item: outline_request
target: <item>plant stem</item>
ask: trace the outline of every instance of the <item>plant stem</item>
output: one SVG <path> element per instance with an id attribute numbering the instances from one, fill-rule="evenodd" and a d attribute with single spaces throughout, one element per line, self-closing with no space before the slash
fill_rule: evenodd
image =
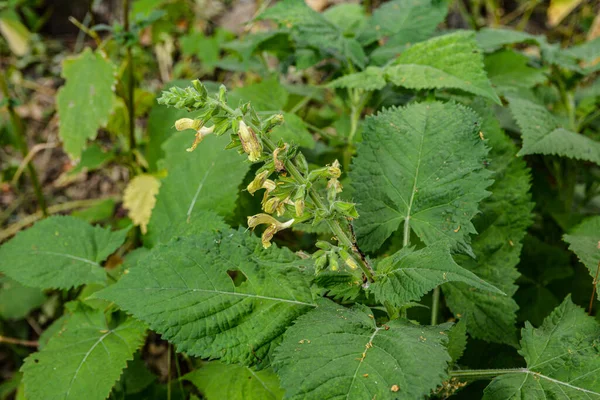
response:
<path id="1" fill-rule="evenodd" d="M 7 107 L 9 114 L 16 136 L 17 143 L 24 158 L 26 158 L 29 153 L 22 120 L 16 112 L 12 103 L 6 79 L 6 75 L 3 70 L 0 74 L 0 89 L 7 102 Z M 30 161 L 27 165 L 28 172 L 30 176 L 38 203 L 44 217 L 48 215 L 46 199 L 43 194 L 37 173 L 34 166 Z"/>
<path id="2" fill-rule="evenodd" d="M 36 341 L 31 341 L 19 339 L 0 336 L 0 343 L 4 343 L 18 345 L 29 347 L 38 347 L 39 343 Z"/>
<path id="3" fill-rule="evenodd" d="M 593 288 L 592 293 L 590 299 L 588 311 L 588 315 L 592 316 L 593 306 L 594 301 L 596 292 L 596 288 L 599 281 L 598 280 L 600 272 L 600 262 L 599 260 L 594 280 L 593 281 Z"/>
<path id="4" fill-rule="evenodd" d="M 129 119 L 129 150 L 131 154 L 133 158 L 134 156 L 133 152 L 136 147 L 135 130 L 135 116 L 134 93 L 134 63 L 133 61 L 131 45 L 128 44 L 126 49 L 127 69 L 128 74 L 127 91 L 127 104 Z M 129 4 L 130 0 L 123 0 L 124 25 L 124 29 L 127 35 L 130 31 L 129 10 Z"/>
<path id="5" fill-rule="evenodd" d="M 439 312 L 440 288 L 439 286 L 436 286 L 433 291 L 432 302 L 431 321 L 431 325 L 436 325 L 437 323 L 437 317 Z"/>

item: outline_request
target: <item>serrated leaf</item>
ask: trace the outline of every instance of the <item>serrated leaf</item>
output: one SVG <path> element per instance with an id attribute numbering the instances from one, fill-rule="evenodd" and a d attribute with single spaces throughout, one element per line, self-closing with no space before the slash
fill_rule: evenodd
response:
<path id="1" fill-rule="evenodd" d="M 415 399 L 423 397 L 443 381 L 446 376 L 446 367 L 450 359 L 446 350 L 448 325 L 426 327 L 415 325 L 404 320 L 393 320 L 382 326 L 377 326 L 371 312 L 366 306 L 358 305 L 351 310 L 325 299 L 319 302 L 319 307 L 299 318 L 286 333 L 282 344 L 276 351 L 274 366 L 289 399 L 327 399 L 342 398 L 351 400 L 374 399 Z"/>
<path id="2" fill-rule="evenodd" d="M 545 399 L 549 398 L 578 400 L 600 399 L 600 375 L 596 373 L 600 368 L 600 360 L 597 340 L 600 336 L 600 324 L 593 317 L 587 316 L 583 310 L 572 303 L 568 296 L 544 321 L 541 327 L 537 329 L 527 322 L 522 331 L 521 349 L 519 353 L 526 359 L 527 367 L 516 372 L 496 377 L 484 391 L 484 400 Z"/>
<path id="3" fill-rule="evenodd" d="M 200 368 L 185 375 L 181 378 L 192 383 L 200 390 L 206 400 L 275 400 L 282 399 L 284 393 L 279 384 L 279 379 L 272 369 L 268 369 L 257 371 L 247 367 L 239 365 L 228 365 L 214 360 L 214 362 L 203 363 Z"/>
<path id="4" fill-rule="evenodd" d="M 30 399 L 66 400 L 75 399 L 103 400 L 108 397 L 112 387 L 119 378 L 128 361 L 132 359 L 135 352 L 143 343 L 146 329 L 145 325 L 131 318 L 126 319 L 114 326 L 108 323 L 104 311 L 92 310 L 80 304 L 78 309 L 70 316 L 59 333 L 52 337 L 42 351 L 29 355 L 21 369 L 24 374 L 25 394 Z"/>
<path id="5" fill-rule="evenodd" d="M 214 212 L 224 216 L 230 215 L 234 210 L 239 188 L 249 168 L 249 164 L 244 162 L 242 157 L 235 152 L 223 150 L 228 142 L 227 135 L 216 137 L 210 134 L 192 153 L 184 151 L 193 140 L 193 135 L 188 132 L 180 132 L 169 139 L 164 146 L 166 157 L 160 165 L 168 169 L 168 176 L 162 181 L 160 190 L 156 198 L 156 204 L 152 212 L 145 243 L 152 245 L 162 241 L 165 242 L 184 231 L 191 233 L 191 225 L 205 225 L 217 229 L 223 227 L 222 219 L 214 216 Z"/>
<path id="6" fill-rule="evenodd" d="M 477 212 L 477 203 L 490 194 L 485 190 L 491 183 L 490 172 L 483 168 L 483 159 L 489 152 L 479 137 L 478 118 L 474 112 L 460 105 L 434 102 L 410 105 L 404 108 L 390 109 L 366 120 L 363 136 L 363 142 L 359 144 L 350 175 L 360 217 L 355 224 L 360 246 L 367 251 L 376 250 L 404 222 L 406 241 L 412 229 L 425 244 L 445 241 L 465 251 L 470 251 L 469 234 L 476 232 L 470 220 Z"/>
<path id="7" fill-rule="evenodd" d="M 523 54 L 508 50 L 503 50 L 485 57 L 484 64 L 490 80 L 493 85 L 503 91 L 511 90 L 511 88 L 531 88 L 546 81 L 547 77 L 545 76 L 546 70 L 541 68 L 528 67 L 529 58 Z"/>
<path id="8" fill-rule="evenodd" d="M 86 144 L 87 139 L 94 139 L 99 128 L 106 125 L 114 103 L 114 89 L 116 78 L 114 65 L 99 52 L 94 52 L 87 47 L 80 55 L 66 59 L 63 63 L 62 76 L 66 79 L 66 83 L 57 93 L 57 108 L 60 121 L 59 134 L 63 142 L 63 147 L 72 159 L 78 158 Z"/>
<path id="9" fill-rule="evenodd" d="M 473 337 L 493 342 L 513 344 L 517 342 L 516 318 L 517 304 L 512 298 L 517 290 L 515 280 L 520 276 L 515 267 L 518 263 L 526 230 L 531 223 L 533 205 L 529 191 L 530 187 L 530 174 L 523 160 L 515 157 L 517 149 L 510 138 L 503 132 L 489 105 L 482 102 L 474 104 L 483 118 L 481 131 L 491 149 L 487 168 L 494 172 L 495 182 L 490 188 L 492 195 L 480 203 L 480 214 L 475 217 L 473 222 L 478 234 L 471 243 L 476 258 L 461 256 L 454 256 L 457 263 L 507 294 L 507 296 L 499 296 L 488 291 L 478 290 L 461 283 L 449 283 L 442 286 L 447 304 L 455 316 L 465 321 L 469 332 Z"/>
<path id="10" fill-rule="evenodd" d="M 228 103 L 235 107 L 246 102 L 250 102 L 257 111 L 268 111 L 277 112 L 283 109 L 287 102 L 288 98 L 288 93 L 280 83 L 277 77 L 275 77 L 261 82 L 243 86 L 229 92 L 228 95 Z"/>
<path id="11" fill-rule="evenodd" d="M 220 358 L 229 363 L 238 362 L 248 365 L 268 363 L 273 348 L 277 346 L 285 329 L 299 316 L 315 306 L 307 279 L 301 271 L 302 262 L 290 250 L 272 248 L 266 251 L 257 237 L 241 231 L 228 230 L 221 233 L 207 233 L 183 238 L 155 247 L 141 262 L 144 268 L 134 268 L 117 283 L 98 293 L 97 296 L 114 302 L 122 308 L 148 324 L 157 332 L 177 346 L 178 351 L 205 358 Z M 235 275 L 243 282 L 233 280 Z"/>
<path id="12" fill-rule="evenodd" d="M 462 356 L 464 352 L 467 345 L 467 328 L 465 320 L 461 319 L 458 323 L 454 324 L 448 332 L 448 352 L 452 360 L 452 364 L 456 364 L 456 363 Z"/>
<path id="13" fill-rule="evenodd" d="M 308 7 L 304 1 L 292 0 L 282 0 L 261 14 L 258 18 L 272 20 L 278 24 L 281 28 L 289 31 L 299 47 L 305 47 L 318 49 L 326 55 L 333 56 L 343 61 L 349 60 L 361 68 L 365 66 L 366 58 L 361 45 L 356 39 L 345 36 L 343 31 L 328 20 L 321 14 Z"/>
<path id="14" fill-rule="evenodd" d="M 125 189 L 123 199 L 123 204 L 124 208 L 128 209 L 128 215 L 136 226 L 140 226 L 142 234 L 146 234 L 147 230 L 147 226 L 150 220 L 152 212 L 156 202 L 155 196 L 159 193 L 160 181 L 154 176 L 147 174 L 143 174 L 135 177 L 131 180 Z"/>
<path id="15" fill-rule="evenodd" d="M 16 281 L 0 275 L 0 318 L 16 320 L 24 318 L 34 309 L 42 305 L 45 301 L 46 297 L 40 289 L 28 287 L 22 285 Z"/>
<path id="16" fill-rule="evenodd" d="M 10 277 L 27 286 L 49 289 L 53 288 L 62 289 L 67 289 L 89 283 L 106 283 L 106 273 L 100 264 L 104 260 L 121 246 L 127 234 L 127 229 L 113 232 L 108 229 L 93 226 L 77 218 L 68 216 L 54 216 L 36 223 L 33 227 L 21 232 L 14 238 L 0 247 L 0 271 Z"/>
<path id="17" fill-rule="evenodd" d="M 532 154 L 557 155 L 582 160 L 590 161 L 600 165 L 600 143 L 593 140 L 581 134 L 565 129 L 551 113 L 543 106 L 521 98 L 508 96 L 510 109 L 520 128 L 523 142 L 522 147 L 518 154 L 520 156 Z"/>
<path id="18" fill-rule="evenodd" d="M 405 247 L 396 253 L 378 262 L 376 266 L 376 281 L 369 286 L 368 291 L 372 293 L 380 304 L 390 303 L 398 308 L 413 300 L 418 301 L 425 294 L 439 285 L 448 282 L 464 282 L 466 285 L 502 296 L 502 292 L 454 262 L 448 248 L 445 244 L 435 244 L 419 250 L 409 247 Z"/>
<path id="19" fill-rule="evenodd" d="M 598 297 L 600 298 L 600 280 L 598 277 L 598 269 L 600 269 L 600 216 L 597 216 L 589 218 L 573 229 L 570 233 L 563 236 L 563 238 L 569 245 L 569 250 L 573 251 L 581 262 L 585 265 L 593 279 L 596 280 L 597 292 Z"/>
<path id="20" fill-rule="evenodd" d="M 416 44 L 405 51 L 396 59 L 392 66 L 386 68 L 387 79 L 396 85 L 412 89 L 424 89 L 447 88 L 457 89 L 488 98 L 497 103 L 502 104 L 486 76 L 481 51 L 477 46 L 474 33 L 465 31 L 448 34 L 430 39 Z"/>

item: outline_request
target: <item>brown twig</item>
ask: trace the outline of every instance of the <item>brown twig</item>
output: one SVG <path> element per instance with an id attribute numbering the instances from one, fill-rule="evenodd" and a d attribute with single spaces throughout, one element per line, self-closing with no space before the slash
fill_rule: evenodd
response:
<path id="1" fill-rule="evenodd" d="M 589 304 L 588 313 L 588 315 L 592 315 L 594 299 L 595 299 L 596 289 L 597 287 L 600 270 L 600 262 L 599 260 L 597 269 L 593 283 L 593 288 Z"/>
<path id="2" fill-rule="evenodd" d="M 5 337 L 0 335 L 0 343 L 4 343 L 18 345 L 29 347 L 38 347 L 39 345 L 38 341 L 34 341 L 24 340 L 13 338 Z"/>

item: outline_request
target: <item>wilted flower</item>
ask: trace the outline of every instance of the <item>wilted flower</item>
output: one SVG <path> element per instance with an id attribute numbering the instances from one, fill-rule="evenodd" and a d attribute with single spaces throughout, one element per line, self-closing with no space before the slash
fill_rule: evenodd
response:
<path id="1" fill-rule="evenodd" d="M 195 136 L 195 140 L 190 148 L 186 149 L 186 151 L 191 152 L 201 143 L 204 138 L 210 134 L 212 134 L 215 128 L 214 124 L 213 126 L 206 128 L 208 127 L 203 127 L 201 128 L 197 131 Z"/>
<path id="2" fill-rule="evenodd" d="M 271 173 L 271 171 L 267 170 L 265 170 L 257 174 L 255 178 L 247 187 L 248 192 L 253 195 L 255 192 L 262 188 L 265 183 L 266 182 L 268 177 Z"/>

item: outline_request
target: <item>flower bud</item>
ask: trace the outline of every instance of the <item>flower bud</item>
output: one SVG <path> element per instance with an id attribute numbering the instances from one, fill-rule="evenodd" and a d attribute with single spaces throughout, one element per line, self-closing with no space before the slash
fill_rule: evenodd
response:
<path id="1" fill-rule="evenodd" d="M 338 160 L 336 159 L 331 165 L 327 167 L 328 172 L 331 178 L 339 178 L 341 175 L 341 166 Z"/>
<path id="2" fill-rule="evenodd" d="M 324 269 L 326 265 L 327 261 L 327 257 L 326 255 L 322 255 L 317 258 L 316 259 L 314 263 L 316 273 L 318 273 Z"/>
<path id="3" fill-rule="evenodd" d="M 255 162 L 259 160 L 262 154 L 262 145 L 256 135 L 251 128 L 247 126 L 243 120 L 240 120 L 239 123 L 238 135 L 240 139 L 244 152 L 248 154 L 248 158 L 251 162 Z"/>
<path id="4" fill-rule="evenodd" d="M 294 204 L 295 208 L 296 216 L 300 217 L 301 216 L 302 216 L 304 212 L 305 204 L 304 199 L 297 199 L 299 200 L 295 200 Z"/>
<path id="5" fill-rule="evenodd" d="M 354 218 L 358 218 L 359 216 L 354 203 L 345 202 L 341 201 L 335 201 L 333 204 L 333 208 L 337 211 L 348 217 Z"/>
<path id="6" fill-rule="evenodd" d="M 181 118 L 175 122 L 175 127 L 177 131 L 182 131 L 190 129 L 197 130 L 201 128 L 203 124 L 201 120 L 196 120 L 188 118 Z"/>
<path id="7" fill-rule="evenodd" d="M 263 205 L 263 209 L 265 212 L 269 214 L 273 214 L 277 209 L 280 203 L 280 200 L 276 197 L 272 197 L 266 201 Z"/>
<path id="8" fill-rule="evenodd" d="M 358 268 L 358 264 L 354 257 L 349 254 L 345 249 L 340 249 L 339 253 L 344 262 L 350 269 L 355 270 Z"/>
<path id="9" fill-rule="evenodd" d="M 247 187 L 248 192 L 253 195 L 258 190 L 262 189 L 267 179 L 271 172 L 272 171 L 266 170 L 265 170 L 257 174 L 255 178 Z"/>

